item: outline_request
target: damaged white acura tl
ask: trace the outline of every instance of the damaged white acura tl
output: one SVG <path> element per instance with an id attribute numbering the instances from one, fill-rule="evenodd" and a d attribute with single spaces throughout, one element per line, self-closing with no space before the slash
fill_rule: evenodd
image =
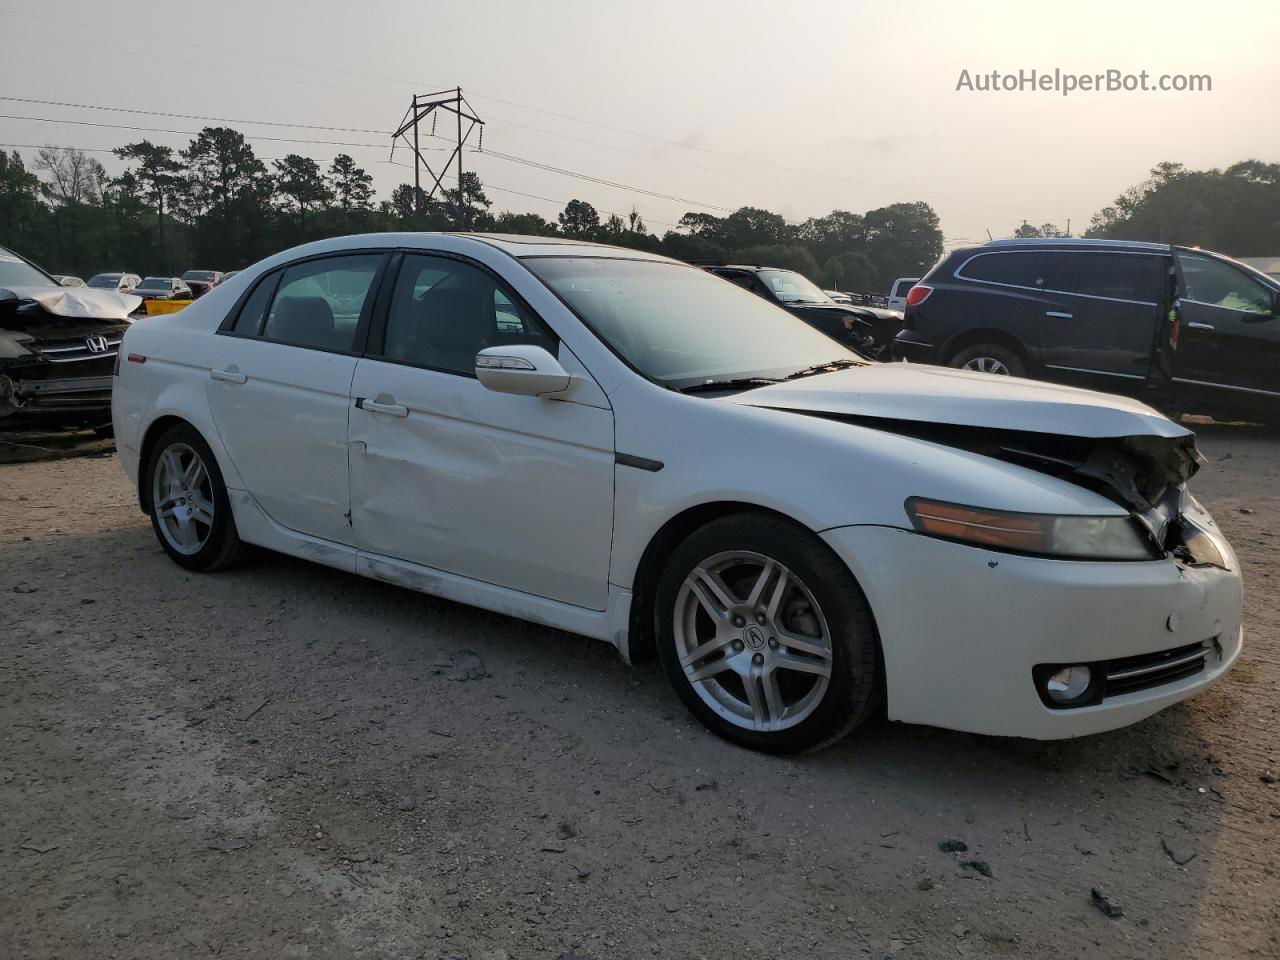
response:
<path id="1" fill-rule="evenodd" d="M 236 561 L 247 543 L 612 643 L 629 661 L 655 650 L 680 699 L 711 730 L 742 745 L 779 753 L 810 748 L 841 737 L 883 704 L 890 719 L 984 733 L 1047 739 L 1082 735 L 1135 722 L 1218 681 L 1241 652 L 1242 585 L 1233 551 L 1185 485 L 1199 463 L 1192 433 L 1137 401 L 1036 382 L 931 367 L 867 364 L 790 314 L 729 282 L 675 261 L 628 250 L 549 239 L 471 235 L 383 234 L 326 240 L 281 253 L 244 271 L 176 315 L 136 322 L 126 333 L 112 406 L 119 453 L 164 549 L 183 568 L 214 571 Z"/>

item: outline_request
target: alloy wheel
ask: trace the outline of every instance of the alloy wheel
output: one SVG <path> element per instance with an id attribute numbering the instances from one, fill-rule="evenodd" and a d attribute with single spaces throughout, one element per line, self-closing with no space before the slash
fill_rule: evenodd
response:
<path id="1" fill-rule="evenodd" d="M 153 479 L 152 502 L 160 530 L 170 547 L 182 555 L 190 556 L 199 552 L 209 540 L 214 522 L 215 510 L 212 482 L 207 469 L 199 453 L 189 445 L 178 442 L 168 446 L 158 457 Z"/>
<path id="2" fill-rule="evenodd" d="M 1006 364 L 997 358 L 989 356 L 978 356 L 971 359 L 964 364 L 963 369 L 967 369 L 990 374 L 1010 376 L 1011 372 Z"/>
<path id="3" fill-rule="evenodd" d="M 830 628 L 811 591 L 796 574 L 771 558 L 755 552 L 735 551 L 715 554 L 693 568 L 680 587 L 675 603 L 674 638 L 681 668 L 696 695 L 717 714 L 739 728 L 755 731 L 776 731 L 795 726 L 811 715 L 821 703 L 831 679 L 833 651 Z"/>

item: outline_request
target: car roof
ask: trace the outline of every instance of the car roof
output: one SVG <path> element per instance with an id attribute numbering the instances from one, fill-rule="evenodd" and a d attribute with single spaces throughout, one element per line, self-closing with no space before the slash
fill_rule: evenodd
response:
<path id="1" fill-rule="evenodd" d="M 502 250 L 512 256 L 518 258 L 557 256 L 642 259 L 649 260 L 682 263 L 671 258 L 638 250 L 590 241 L 581 241 L 569 238 L 486 233 L 445 232 L 444 235 L 479 241 Z M 419 233 L 402 235 L 421 239 L 432 234 Z"/>

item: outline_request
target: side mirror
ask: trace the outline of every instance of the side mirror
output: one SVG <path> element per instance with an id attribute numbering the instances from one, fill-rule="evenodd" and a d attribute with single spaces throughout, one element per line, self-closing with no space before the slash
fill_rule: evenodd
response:
<path id="1" fill-rule="evenodd" d="M 475 356 L 475 370 L 477 378 L 486 388 L 499 393 L 538 397 L 561 393 L 570 387 L 574 378 L 544 347 L 531 345 L 511 345 L 485 348 Z"/>

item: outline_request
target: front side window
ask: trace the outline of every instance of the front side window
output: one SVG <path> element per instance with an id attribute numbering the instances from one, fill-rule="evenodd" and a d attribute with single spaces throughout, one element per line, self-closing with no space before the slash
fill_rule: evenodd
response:
<path id="1" fill-rule="evenodd" d="M 1056 279 L 1067 263 L 1070 255 L 1062 252 L 1009 252 L 979 254 L 963 264 L 958 273 L 962 278 L 1015 286 L 1043 289 L 1054 289 Z"/>
<path id="2" fill-rule="evenodd" d="M 263 338 L 293 345 L 346 352 L 353 349 L 357 325 L 366 301 L 372 294 L 373 285 L 384 258 L 382 254 L 360 254 L 319 259 L 294 265 L 284 271 L 261 332 Z"/>
<path id="3" fill-rule="evenodd" d="M 1238 311 L 1262 314 L 1270 314 L 1274 295 L 1270 289 L 1227 262 L 1201 254 L 1178 253 L 1183 276 L 1184 294 L 1190 300 Z"/>
<path id="4" fill-rule="evenodd" d="M 555 352 L 556 338 L 489 274 L 469 263 L 442 257 L 410 254 L 404 256 L 391 297 L 381 357 L 445 372 L 474 375 L 476 353 L 487 347 L 514 344 L 538 345 Z"/>
<path id="5" fill-rule="evenodd" d="M 698 268 L 670 262 L 585 257 L 526 258 L 523 263 L 576 312 L 616 353 L 649 378 L 677 388 L 710 379 L 791 373 L 817 364 L 857 360 L 851 352 L 774 303 L 720 280 Z"/>

